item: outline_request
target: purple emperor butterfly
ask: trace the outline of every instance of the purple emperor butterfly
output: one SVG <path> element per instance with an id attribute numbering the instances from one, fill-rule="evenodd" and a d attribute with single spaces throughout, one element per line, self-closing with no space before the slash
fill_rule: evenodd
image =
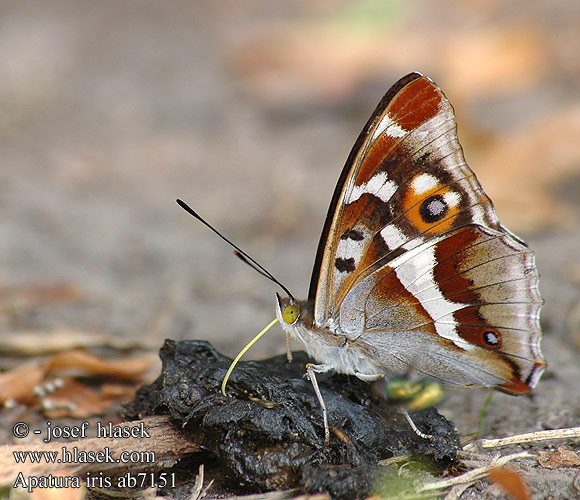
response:
<path id="1" fill-rule="evenodd" d="M 359 136 L 342 171 L 333 196 L 318 247 L 307 301 L 295 300 L 291 294 L 277 301 L 277 317 L 286 333 L 302 341 L 309 355 L 320 364 L 306 367 L 323 409 L 327 436 L 326 410 L 314 374 L 331 371 L 358 376 L 364 380 L 402 376 L 410 367 L 419 376 L 448 387 L 488 386 L 514 395 L 525 394 L 536 385 L 546 365 L 540 349 L 541 332 L 538 318 L 542 302 L 538 289 L 538 276 L 533 253 L 520 239 L 500 224 L 491 201 L 466 163 L 457 136 L 453 107 L 435 83 L 418 73 L 412 73 L 399 80 L 384 96 Z"/>
<path id="2" fill-rule="evenodd" d="M 285 331 L 302 341 L 309 355 L 320 363 L 310 369 L 318 373 L 332 370 L 368 380 L 403 375 L 411 366 L 416 373 L 447 386 L 489 386 L 514 395 L 526 393 L 537 384 L 545 366 L 540 347 L 539 312 L 542 304 L 534 255 L 524 242 L 500 224 L 492 203 L 465 161 L 458 139 L 452 106 L 436 84 L 416 72 L 401 78 L 385 95 L 357 139 L 336 186 L 318 248 L 307 301 L 278 297 L 277 316 Z"/>

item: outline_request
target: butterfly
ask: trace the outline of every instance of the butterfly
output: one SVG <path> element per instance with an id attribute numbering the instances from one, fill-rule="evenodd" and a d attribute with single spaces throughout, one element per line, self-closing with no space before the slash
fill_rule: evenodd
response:
<path id="1" fill-rule="evenodd" d="M 297 338 L 317 364 L 307 364 L 307 373 L 322 408 L 326 443 L 329 439 L 327 411 L 315 374 L 333 371 L 371 381 L 384 378 L 391 398 L 399 401 L 410 424 L 415 427 L 404 408 L 418 409 L 410 403 L 430 406 L 442 398 L 441 386 L 494 388 L 513 395 L 526 394 L 537 384 L 544 370 L 539 317 L 542 304 L 534 255 L 524 242 L 501 224 L 491 201 L 466 163 L 458 137 L 453 108 L 439 87 L 432 80 L 418 73 L 409 73 L 389 89 L 362 130 L 341 173 L 332 198 L 316 254 L 307 300 L 297 300 L 272 274 L 213 227 L 179 199 L 178 204 L 235 248 L 236 255 L 263 275 L 280 285 L 287 297 L 277 295 L 276 316 L 287 336 L 287 348 L 290 361 L 289 337 Z M 244 352 L 277 321 L 273 321 L 242 350 L 230 367 L 222 385 L 222 393 L 232 368 Z M 423 381 L 418 384 L 401 383 L 409 369 Z"/>
<path id="2" fill-rule="evenodd" d="M 534 255 L 527 245 L 500 223 L 492 203 L 465 160 L 458 138 L 453 108 L 439 87 L 429 78 L 413 72 L 397 81 L 381 100 L 359 136 L 345 164 L 332 198 L 316 254 L 307 300 L 297 300 L 291 295 L 277 298 L 276 315 L 287 335 L 297 338 L 317 364 L 306 367 L 322 406 L 327 429 L 326 411 L 314 374 L 332 371 L 371 380 L 401 376 L 411 367 L 419 376 L 447 387 L 487 386 L 514 395 L 525 394 L 536 385 L 546 367 L 541 350 L 540 308 L 543 302 L 538 289 L 538 276 Z"/>

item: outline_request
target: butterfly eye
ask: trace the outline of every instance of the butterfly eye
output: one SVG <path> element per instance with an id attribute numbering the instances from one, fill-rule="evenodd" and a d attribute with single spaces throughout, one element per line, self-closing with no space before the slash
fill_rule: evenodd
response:
<path id="1" fill-rule="evenodd" d="M 298 305 L 294 304 L 289 304 L 291 305 L 286 306 L 283 312 L 282 316 L 284 321 L 289 324 L 293 324 L 300 316 L 300 309 Z"/>

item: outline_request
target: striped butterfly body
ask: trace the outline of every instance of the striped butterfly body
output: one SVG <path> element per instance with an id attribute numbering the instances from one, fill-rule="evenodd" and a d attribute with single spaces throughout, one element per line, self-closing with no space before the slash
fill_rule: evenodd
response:
<path id="1" fill-rule="evenodd" d="M 318 248 L 307 301 L 278 297 L 277 316 L 287 334 L 296 337 L 319 364 L 309 366 L 309 375 L 331 370 L 368 380 L 404 375 L 410 366 L 420 376 L 447 386 L 488 386 L 514 395 L 524 394 L 536 385 L 545 367 L 540 347 L 539 311 L 542 303 L 533 253 L 524 242 L 501 225 L 492 204 L 465 160 L 457 136 L 453 109 L 441 90 L 429 79 L 415 72 L 399 80 L 385 95 L 356 141 L 335 189 Z"/>

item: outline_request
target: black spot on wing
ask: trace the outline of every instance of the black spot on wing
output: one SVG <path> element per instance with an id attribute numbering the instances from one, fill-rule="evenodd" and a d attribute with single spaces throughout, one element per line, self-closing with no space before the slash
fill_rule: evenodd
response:
<path id="1" fill-rule="evenodd" d="M 343 240 L 350 239 L 356 241 L 360 241 L 364 239 L 364 235 L 359 231 L 353 229 L 349 229 L 341 235 L 341 239 Z"/>
<path id="2" fill-rule="evenodd" d="M 336 269 L 340 272 L 347 272 L 349 273 L 355 270 L 355 263 L 354 258 L 350 258 L 346 259 L 342 258 L 337 258 L 335 261 L 335 265 Z"/>

